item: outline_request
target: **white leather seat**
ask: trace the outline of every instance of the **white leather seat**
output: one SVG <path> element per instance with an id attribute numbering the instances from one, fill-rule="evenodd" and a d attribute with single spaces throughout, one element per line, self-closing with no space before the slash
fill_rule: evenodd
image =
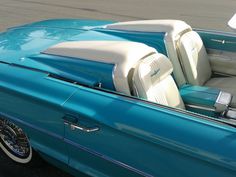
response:
<path id="1" fill-rule="evenodd" d="M 212 72 L 208 58 L 206 50 L 200 37 L 196 32 L 192 31 L 186 33 L 181 36 L 178 42 L 178 49 L 177 49 L 180 55 L 180 61 L 182 65 L 182 68 L 188 83 L 192 84 L 193 85 L 204 85 L 211 77 Z"/>
<path id="2" fill-rule="evenodd" d="M 165 38 L 164 38 L 166 46 L 167 54 L 170 59 L 174 65 L 174 69 L 173 73 L 175 78 L 176 83 L 181 87 L 184 84 L 189 83 L 193 85 L 207 86 L 221 89 L 235 95 L 232 104 L 236 106 L 236 77 L 229 78 L 229 77 L 212 78 L 212 72 L 207 53 L 202 41 L 200 37 L 196 32 L 192 31 L 192 29 L 189 25 L 182 21 L 176 20 L 144 20 L 146 21 L 141 21 L 121 22 L 109 25 L 108 24 L 106 28 L 113 30 L 131 31 L 150 32 L 165 32 Z M 182 70 L 185 70 L 185 76 Z M 179 63 L 182 58 L 181 64 Z"/>
<path id="3" fill-rule="evenodd" d="M 171 63 L 168 58 L 161 54 L 154 54 L 152 55 L 147 57 L 139 62 L 134 71 L 133 80 L 133 85 L 134 95 L 154 102 L 172 107 L 178 108 L 185 109 L 185 107 L 181 97 L 179 93 L 179 91 L 171 75 L 173 68 Z"/>
<path id="4" fill-rule="evenodd" d="M 193 31 L 189 31 L 182 35 L 179 40 L 178 43 L 177 47 L 178 47 L 177 51 L 179 54 L 180 60 L 184 74 L 188 83 L 194 85 L 206 86 L 211 87 L 218 88 L 224 91 L 231 93 L 234 97 L 232 101 L 231 106 L 236 107 L 236 77 L 220 77 L 212 78 L 212 72 L 208 56 L 206 50 L 200 37 L 197 33 Z"/>

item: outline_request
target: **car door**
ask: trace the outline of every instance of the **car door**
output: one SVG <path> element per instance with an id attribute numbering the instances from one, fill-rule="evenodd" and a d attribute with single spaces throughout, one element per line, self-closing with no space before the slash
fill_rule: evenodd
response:
<path id="1" fill-rule="evenodd" d="M 63 118 L 65 126 L 65 141 L 67 145 L 69 156 L 69 165 L 72 169 L 82 171 L 89 175 L 96 176 L 143 176 L 145 173 L 133 167 L 131 162 L 130 164 L 123 161 L 124 157 L 131 155 L 137 143 L 134 139 L 130 138 L 117 130 L 104 124 L 114 120 L 110 119 L 109 118 L 112 112 L 109 108 L 112 103 L 112 100 L 106 100 L 100 96 L 95 94 L 90 95 L 82 92 L 78 92 L 71 97 L 64 105 L 64 109 L 68 111 Z M 99 101 L 101 106 L 98 107 Z M 104 108 L 101 107 L 103 104 Z"/>
<path id="2" fill-rule="evenodd" d="M 225 126 L 221 128 L 217 124 L 202 119 L 198 119 L 192 115 L 187 115 L 180 112 L 176 112 L 171 109 L 163 109 L 138 100 L 96 90 L 81 87 L 64 105 L 64 109 L 66 113 L 63 118 L 65 125 L 65 141 L 67 145 L 69 156 L 69 165 L 72 169 L 82 171 L 87 174 L 93 176 L 149 176 L 172 177 L 193 176 L 191 177 L 206 176 L 236 176 L 235 166 L 230 162 L 236 157 L 232 154 L 230 149 L 236 147 L 236 143 L 233 139 L 236 129 Z M 220 151 L 223 147 L 224 152 Z M 219 149 L 219 141 L 221 146 Z"/>

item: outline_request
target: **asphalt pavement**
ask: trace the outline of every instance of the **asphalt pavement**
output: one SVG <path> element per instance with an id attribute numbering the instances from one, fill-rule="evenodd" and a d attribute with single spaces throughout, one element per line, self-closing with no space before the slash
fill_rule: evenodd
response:
<path id="1" fill-rule="evenodd" d="M 236 0 L 199 0 L 195 1 L 187 0 L 112 0 L 37 0 L 0 0 L 0 31 L 4 31 L 7 28 L 32 22 L 42 20 L 56 18 L 71 18 L 94 19 L 101 19 L 122 21 L 133 20 L 156 19 L 180 19 L 185 21 L 194 27 L 198 28 L 217 29 L 217 30 L 230 31 L 230 30 L 227 26 L 227 22 L 234 13 L 236 13 Z M 68 177 L 70 176 L 58 169 L 53 167 L 45 162 L 44 166 L 32 168 L 28 168 L 20 166 L 7 159 L 0 150 L 0 177 Z"/>
<path id="2" fill-rule="evenodd" d="M 41 162 L 38 164 L 30 167 L 19 165 L 14 162 L 6 157 L 6 156 L 0 149 L 0 177 L 73 177 L 68 174 L 42 160 L 38 160 Z"/>
<path id="3" fill-rule="evenodd" d="M 9 27 L 40 20 L 55 18 L 76 18 L 105 19 L 122 21 L 146 19 L 180 19 L 185 21 L 194 27 L 224 30 L 230 31 L 226 24 L 229 19 L 236 11 L 236 0 L 0 0 L 0 30 L 3 30 Z"/>

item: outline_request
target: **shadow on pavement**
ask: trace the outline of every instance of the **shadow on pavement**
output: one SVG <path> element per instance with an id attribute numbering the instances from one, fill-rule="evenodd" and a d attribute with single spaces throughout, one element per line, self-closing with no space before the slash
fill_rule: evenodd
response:
<path id="1" fill-rule="evenodd" d="M 45 162 L 39 167 L 33 167 L 31 168 L 22 166 L 15 163 L 6 157 L 0 149 L 0 177 L 71 177 L 70 175 L 51 165 L 46 162 Z"/>

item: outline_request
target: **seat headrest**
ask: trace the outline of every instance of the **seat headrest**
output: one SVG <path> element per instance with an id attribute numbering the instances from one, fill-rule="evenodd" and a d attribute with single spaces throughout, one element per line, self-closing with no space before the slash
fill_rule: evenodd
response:
<path id="1" fill-rule="evenodd" d="M 140 78 L 141 78 L 146 81 L 151 80 L 151 84 L 156 84 L 154 83 L 159 82 L 164 79 L 172 73 L 173 69 L 172 63 L 170 61 L 167 57 L 163 55 L 158 53 L 150 56 L 140 61 L 140 62 L 138 65 L 135 70 L 137 72 L 133 74 L 138 74 Z"/>

